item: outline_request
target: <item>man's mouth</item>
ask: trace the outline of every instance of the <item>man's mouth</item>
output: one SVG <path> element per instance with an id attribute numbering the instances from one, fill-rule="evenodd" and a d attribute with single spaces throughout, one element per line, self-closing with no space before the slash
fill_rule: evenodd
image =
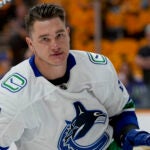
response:
<path id="1" fill-rule="evenodd" d="M 61 52 L 57 53 L 51 54 L 51 56 L 55 57 L 63 55 L 63 52 Z"/>

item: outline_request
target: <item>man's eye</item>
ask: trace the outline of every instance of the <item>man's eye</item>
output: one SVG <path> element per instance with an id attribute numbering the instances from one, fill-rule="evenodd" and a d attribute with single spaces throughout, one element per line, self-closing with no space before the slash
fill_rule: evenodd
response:
<path id="1" fill-rule="evenodd" d="M 49 38 L 44 37 L 43 36 L 42 41 L 47 41 L 45 42 L 49 41 Z"/>
<path id="2" fill-rule="evenodd" d="M 57 34 L 56 38 L 58 39 L 66 37 L 65 36 L 65 34 L 64 33 L 61 33 Z"/>

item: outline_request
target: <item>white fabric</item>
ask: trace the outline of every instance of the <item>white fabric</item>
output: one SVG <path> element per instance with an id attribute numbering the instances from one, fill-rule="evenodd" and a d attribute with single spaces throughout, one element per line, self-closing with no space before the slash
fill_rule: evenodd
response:
<path id="1" fill-rule="evenodd" d="M 120 113 L 121 112 L 129 97 L 123 85 L 118 84 L 118 80 L 117 75 L 110 61 L 105 57 L 100 55 L 90 54 L 95 60 L 91 63 L 91 58 L 84 52 L 74 50 L 69 52 L 75 57 L 76 65 L 71 69 L 70 78 L 67 84 L 67 90 L 62 90 L 59 86 L 55 86 L 43 77 L 35 77 L 34 73 L 29 63 L 29 59 L 12 68 L 0 82 L 0 84 L 4 86 L 4 81 L 12 86 L 16 90 L 21 87 L 20 91 L 13 92 L 6 88 L 1 86 L 0 91 L 0 106 L 1 110 L 0 117 L 0 146 L 8 146 L 15 142 L 19 150 L 58 150 L 58 142 L 63 131 L 66 126 L 66 121 L 72 121 L 77 115 L 73 103 L 78 101 L 85 107 L 87 111 L 95 110 L 99 110 L 106 114 L 106 122 L 94 124 L 86 135 L 76 141 L 80 145 L 84 144 L 84 146 L 91 144 L 91 142 L 95 142 L 105 131 L 109 134 L 109 139 L 104 149 L 109 145 L 113 133 L 108 121 L 110 117 Z M 7 80 L 13 73 L 14 75 L 12 79 Z M 122 92 L 120 86 L 124 88 Z M 17 79 L 23 77 L 23 80 Z M 18 77 L 14 76 L 18 74 Z"/>

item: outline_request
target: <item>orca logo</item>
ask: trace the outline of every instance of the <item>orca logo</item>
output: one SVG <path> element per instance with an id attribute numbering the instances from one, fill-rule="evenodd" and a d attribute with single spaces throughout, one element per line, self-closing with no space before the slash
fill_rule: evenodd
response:
<path id="1" fill-rule="evenodd" d="M 93 143 L 89 143 L 87 146 L 79 144 L 77 141 L 78 140 L 81 138 L 83 138 L 94 125 L 95 124 L 105 124 L 107 116 L 104 112 L 97 110 L 87 111 L 84 107 L 80 102 L 75 102 L 74 105 L 76 112 L 76 117 L 71 121 L 73 122 L 67 121 L 66 120 L 66 124 L 67 124 L 62 133 L 59 139 L 58 145 L 58 149 L 60 150 L 64 149 L 62 150 L 103 150 L 108 142 L 109 140 L 109 135 L 105 132 Z"/>

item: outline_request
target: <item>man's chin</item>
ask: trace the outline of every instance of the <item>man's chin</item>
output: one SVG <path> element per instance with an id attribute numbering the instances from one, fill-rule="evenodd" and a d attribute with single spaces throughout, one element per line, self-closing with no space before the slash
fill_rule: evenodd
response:
<path id="1" fill-rule="evenodd" d="M 67 64 L 63 61 L 56 61 L 58 62 L 54 62 L 49 65 L 58 66 L 63 66 Z"/>

